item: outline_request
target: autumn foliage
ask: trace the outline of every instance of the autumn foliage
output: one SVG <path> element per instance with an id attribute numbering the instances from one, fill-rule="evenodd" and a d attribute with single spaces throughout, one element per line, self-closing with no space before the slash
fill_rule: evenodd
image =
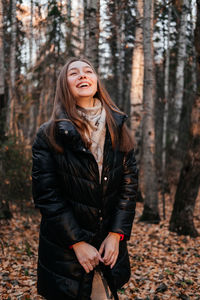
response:
<path id="1" fill-rule="evenodd" d="M 173 300 L 177 299 L 190 300 L 195 300 L 200 299 L 200 236 L 195 239 L 187 236 L 179 236 L 175 233 L 169 232 L 168 227 L 169 219 L 172 208 L 172 204 L 168 196 L 166 210 L 166 220 L 161 220 L 160 224 L 147 224 L 138 222 L 140 214 L 141 216 L 143 204 L 137 202 L 136 216 L 129 245 L 130 259 L 132 274 L 129 282 L 119 293 L 120 299 L 151 300 L 168 299 Z M 33 209 L 31 203 L 26 212 L 21 213 L 16 205 L 12 205 L 13 218 L 9 221 L 1 220 L 0 235 L 0 294 L 2 300 L 14 299 L 25 300 L 38 300 L 43 298 L 37 295 L 36 288 L 36 278 L 37 256 L 40 217 L 39 212 Z M 200 198 L 198 197 L 196 211 L 194 218 L 196 227 L 200 232 L 200 219 L 198 213 L 200 206 Z"/>

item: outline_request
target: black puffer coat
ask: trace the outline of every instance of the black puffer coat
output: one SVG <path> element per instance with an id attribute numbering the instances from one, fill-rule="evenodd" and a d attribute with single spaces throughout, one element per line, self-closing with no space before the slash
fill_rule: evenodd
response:
<path id="1" fill-rule="evenodd" d="M 128 281 L 130 276 L 130 268 L 126 242 L 130 236 L 135 210 L 137 191 L 137 169 L 133 150 L 126 155 L 118 150 L 113 151 L 109 132 L 107 128 L 105 141 L 103 166 L 101 183 L 99 183 L 99 173 L 96 161 L 90 151 L 86 149 L 74 125 L 68 121 L 60 121 L 57 126 L 57 140 L 64 148 L 64 154 L 56 153 L 49 145 L 44 132 L 48 124 L 44 124 L 40 127 L 33 145 L 33 168 L 32 177 L 34 202 L 36 207 L 40 209 L 42 216 L 40 231 L 38 267 L 38 293 L 42 295 L 49 300 L 68 300 L 77 299 L 86 300 L 90 299 L 92 285 L 93 271 L 87 274 L 79 263 L 73 250 L 68 247 L 80 241 L 85 241 L 99 249 L 100 244 L 110 231 L 125 234 L 125 239 L 120 242 L 119 255 L 115 266 L 111 269 L 101 264 L 101 268 L 107 280 L 112 291 L 116 291 Z M 120 131 L 125 117 L 115 112 L 113 114 Z"/>

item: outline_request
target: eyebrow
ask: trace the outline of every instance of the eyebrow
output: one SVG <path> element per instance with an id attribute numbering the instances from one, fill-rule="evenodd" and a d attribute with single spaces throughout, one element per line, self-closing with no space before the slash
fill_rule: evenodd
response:
<path id="1" fill-rule="evenodd" d="M 78 68 L 74 67 L 72 67 L 72 68 L 68 70 L 68 72 L 72 70 L 78 70 Z M 90 68 L 92 71 L 92 68 L 88 65 L 89 66 L 85 66 L 82 68 Z"/>

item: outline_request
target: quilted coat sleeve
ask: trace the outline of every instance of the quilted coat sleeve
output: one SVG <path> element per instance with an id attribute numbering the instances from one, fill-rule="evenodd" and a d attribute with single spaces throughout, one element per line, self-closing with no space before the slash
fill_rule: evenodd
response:
<path id="1" fill-rule="evenodd" d="M 127 240 L 130 239 L 131 230 L 133 221 L 135 214 L 136 201 L 137 197 L 138 179 L 138 170 L 136 166 L 136 162 L 134 152 L 134 150 L 132 150 L 126 154 L 124 158 L 123 170 L 123 179 L 121 189 L 120 199 L 115 211 L 112 222 L 111 227 L 111 232 L 116 232 L 124 235 Z"/>
<path id="2" fill-rule="evenodd" d="M 33 196 L 35 207 L 40 209 L 43 218 L 48 226 L 48 234 L 55 236 L 58 241 L 62 244 L 67 246 L 72 245 L 80 241 L 85 241 L 87 242 L 90 238 L 89 233 L 85 231 L 80 228 L 66 199 L 61 195 L 61 191 L 59 185 L 58 179 L 56 175 L 56 163 L 48 144 L 45 140 L 44 134 L 40 128 L 37 135 L 32 148 L 32 156 L 33 160 L 32 173 L 32 188 Z"/>

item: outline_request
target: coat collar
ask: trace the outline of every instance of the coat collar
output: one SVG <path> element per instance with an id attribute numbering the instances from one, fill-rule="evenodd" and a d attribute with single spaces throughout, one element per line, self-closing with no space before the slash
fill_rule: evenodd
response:
<path id="1" fill-rule="evenodd" d="M 66 142 L 71 146 L 77 150 L 83 149 L 85 146 L 82 140 L 80 135 L 75 126 L 70 120 L 65 112 L 61 112 L 59 116 L 60 121 L 57 124 L 57 130 L 58 134 L 63 142 Z M 124 122 L 127 118 L 128 117 L 127 115 L 123 115 L 118 112 L 114 111 L 112 111 L 112 114 L 119 129 L 121 128 Z"/>

